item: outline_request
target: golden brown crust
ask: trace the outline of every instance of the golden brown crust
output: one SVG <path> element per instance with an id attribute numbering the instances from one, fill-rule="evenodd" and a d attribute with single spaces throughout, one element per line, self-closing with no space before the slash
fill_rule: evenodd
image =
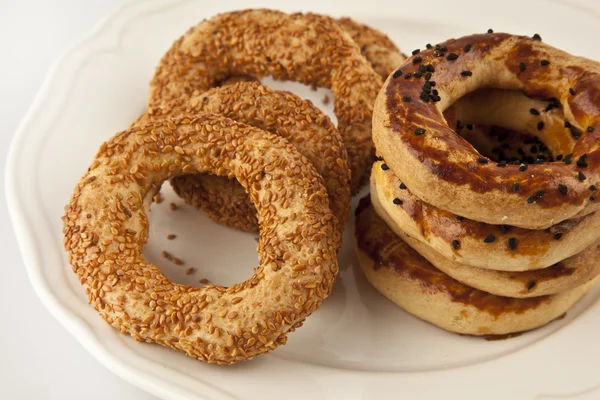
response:
<path id="1" fill-rule="evenodd" d="M 63 216 L 65 244 L 73 270 L 89 296 L 89 301 L 109 324 L 141 341 L 154 342 L 183 352 L 205 362 L 231 363 L 252 358 L 285 343 L 287 333 L 302 322 L 328 296 L 338 270 L 336 252 L 339 241 L 322 179 L 307 160 L 282 138 L 220 116 L 199 115 L 192 118 L 157 121 L 119 133 L 102 145 L 94 161 L 75 189 Z M 226 288 L 213 285 L 197 288 L 170 282 L 155 265 L 145 262 L 142 251 L 148 237 L 148 222 L 144 209 L 165 180 L 184 174 L 209 172 L 222 176 L 233 174 L 246 189 L 257 208 L 261 232 L 258 248 L 260 263 L 248 280 Z"/>
<path id="2" fill-rule="evenodd" d="M 578 215 L 583 215 L 598 210 L 600 202 L 590 197 L 589 187 L 599 182 L 600 148 L 599 132 L 600 68 L 597 63 L 568 54 L 530 38 L 494 33 L 448 40 L 437 48 L 421 51 L 418 55 L 422 61 L 414 64 L 415 57 L 409 58 L 400 69 L 403 74 L 415 72 L 420 65 L 429 65 L 435 70 L 429 80 L 435 81 L 437 93 L 423 101 L 419 97 L 426 88 L 424 79 L 389 77 L 377 98 L 374 114 L 373 136 L 377 149 L 397 176 L 405 182 L 417 197 L 438 207 L 475 220 L 493 224 L 508 224 L 530 229 L 542 229 Z M 581 136 L 571 151 L 572 163 L 555 162 L 529 166 L 526 171 L 520 171 L 519 166 L 511 165 L 501 168 L 494 163 L 479 163 L 480 156 L 470 144 L 455 134 L 442 117 L 442 112 L 464 95 L 484 87 L 518 90 L 533 98 L 542 99 L 554 98 L 562 107 L 566 120 Z M 560 194 L 559 185 L 568 187 L 568 195 Z M 414 135 L 417 128 L 425 129 L 424 134 Z M 577 163 L 584 156 L 583 163 Z"/>
<path id="3" fill-rule="evenodd" d="M 596 212 L 585 216 L 564 221 L 545 230 L 531 230 L 505 225 L 492 225 L 468 219 L 435 207 L 416 198 L 407 187 L 399 188 L 402 182 L 389 170 L 382 169 L 383 161 L 374 163 L 371 178 L 371 192 L 377 193 L 383 207 L 398 227 L 411 237 L 430 247 L 445 257 L 470 266 L 494 270 L 511 271 L 534 270 L 551 266 L 582 251 L 600 239 L 600 213 Z M 509 246 L 509 240 L 514 240 L 515 246 Z"/>
<path id="4" fill-rule="evenodd" d="M 299 152 L 309 160 L 324 179 L 329 196 L 330 205 L 337 220 L 338 230 L 343 231 L 349 212 L 350 194 L 350 173 L 346 152 L 340 135 L 331 122 L 329 118 L 310 102 L 288 92 L 271 90 L 257 82 L 239 82 L 234 84 L 212 89 L 197 96 L 192 96 L 185 106 L 173 111 L 174 116 L 202 113 L 218 114 L 272 133 L 284 138 L 294 145 Z M 258 231 L 256 212 L 243 188 L 234 180 L 207 174 L 176 177 L 172 182 L 173 188 L 188 204 L 201 209 L 218 222 L 244 230 Z M 151 119 L 156 117 L 146 116 L 142 119 Z"/>
<path id="5" fill-rule="evenodd" d="M 373 152 L 371 136 L 371 117 L 374 101 L 382 82 L 349 34 L 343 30 L 330 18 L 312 14 L 287 14 L 276 11 L 263 9 L 224 13 L 200 23 L 175 42 L 162 59 L 152 80 L 148 102 L 148 113 L 152 115 L 166 115 L 185 104 L 194 95 L 213 87 L 216 83 L 230 76 L 242 75 L 258 78 L 271 75 L 276 79 L 298 81 L 306 84 L 329 88 L 333 91 L 335 112 L 338 120 L 338 129 L 343 138 L 352 172 L 351 190 L 355 193 L 368 176 L 370 156 Z"/>
<path id="6" fill-rule="evenodd" d="M 530 330 L 546 324 L 559 317 L 580 299 L 592 286 L 595 281 L 591 281 L 581 286 L 555 295 L 518 299 L 493 295 L 467 286 L 438 270 L 398 237 L 377 214 L 386 212 L 377 207 L 377 197 L 372 195 L 372 206 L 368 198 L 362 199 L 356 212 L 356 248 L 361 268 L 369 281 L 378 291 L 409 313 L 447 330 L 463 334 L 480 335 L 499 335 Z"/>

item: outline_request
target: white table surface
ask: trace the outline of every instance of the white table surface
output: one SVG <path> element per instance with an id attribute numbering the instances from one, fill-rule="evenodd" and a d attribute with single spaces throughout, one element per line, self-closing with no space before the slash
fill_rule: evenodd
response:
<path id="1" fill-rule="evenodd" d="M 134 387 L 106 369 L 91 357 L 61 325 L 49 314 L 33 291 L 25 272 L 9 219 L 4 194 L 0 198 L 0 247 L 2 251 L 2 277 L 0 281 L 0 304 L 4 304 L 0 333 L 0 399 L 105 399 L 124 400 L 156 398 Z M 0 0 L 0 164 L 4 167 L 9 144 L 21 120 L 25 114 L 52 63 L 77 40 L 91 30 L 93 26 L 122 4 L 125 0 L 36 0 L 16 1 Z M 576 0 L 575 2 L 593 12 L 600 12 L 600 3 L 593 0 Z M 4 172 L 0 177 L 0 190 L 4 191 Z"/>

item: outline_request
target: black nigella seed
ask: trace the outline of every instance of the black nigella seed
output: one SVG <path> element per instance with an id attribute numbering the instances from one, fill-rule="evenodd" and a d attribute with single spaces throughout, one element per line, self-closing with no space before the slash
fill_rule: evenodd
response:
<path id="1" fill-rule="evenodd" d="M 485 158 L 478 158 L 477 161 L 480 164 L 488 164 L 488 160 Z"/>
<path id="2" fill-rule="evenodd" d="M 589 197 L 590 201 L 594 201 L 595 199 L 595 197 L 593 196 L 591 196 Z"/>
<path id="3" fill-rule="evenodd" d="M 441 97 L 435 94 L 431 95 L 430 94 L 430 98 L 435 102 L 439 102 L 441 99 Z"/>
<path id="4" fill-rule="evenodd" d="M 529 198 L 528 196 L 527 202 L 528 204 L 532 204 L 533 203 L 537 200 L 538 200 L 538 198 L 534 196 L 530 196 Z"/>
<path id="5" fill-rule="evenodd" d="M 568 187 L 567 186 L 563 184 L 559 184 L 558 187 L 559 192 L 564 195 L 567 195 L 568 191 Z"/>
<path id="6" fill-rule="evenodd" d="M 468 130 L 473 130 L 473 126 L 472 124 L 469 124 L 465 125 Z"/>
<path id="7" fill-rule="evenodd" d="M 402 99 L 405 102 L 411 102 L 411 97 L 409 96 L 403 96 Z"/>
<path id="8" fill-rule="evenodd" d="M 532 108 L 529 110 L 530 114 L 535 115 L 540 115 L 539 111 L 534 108 Z"/>
<path id="9" fill-rule="evenodd" d="M 427 71 L 426 66 L 422 64 L 420 66 L 419 64 L 418 71 L 422 73 L 428 72 Z"/>
<path id="10" fill-rule="evenodd" d="M 556 160 L 558 161 L 562 160 L 563 156 L 564 155 L 560 154 L 556 156 Z"/>
<path id="11" fill-rule="evenodd" d="M 513 237 L 508 239 L 508 247 L 509 249 L 515 251 L 518 245 L 518 240 L 515 238 Z"/>
<path id="12" fill-rule="evenodd" d="M 452 243 L 453 248 L 457 250 L 460 248 L 460 244 L 459 240 L 453 240 Z"/>
<path id="13" fill-rule="evenodd" d="M 506 167 L 507 163 L 506 159 L 501 161 L 496 164 L 499 167 Z"/>
<path id="14" fill-rule="evenodd" d="M 416 54 L 420 53 L 420 49 L 416 49 L 412 51 L 412 55 L 416 55 Z"/>
<path id="15" fill-rule="evenodd" d="M 442 52 L 447 52 L 448 50 L 448 48 L 444 46 L 445 47 L 441 47 L 439 50 Z"/>
<path id="16" fill-rule="evenodd" d="M 458 55 L 454 53 L 450 53 L 446 58 L 448 59 L 446 60 L 452 61 L 456 60 L 458 57 Z"/>
<path id="17" fill-rule="evenodd" d="M 551 63 L 547 60 L 544 59 L 540 61 L 540 65 L 542 66 L 546 66 L 550 64 Z"/>
<path id="18" fill-rule="evenodd" d="M 527 288 L 528 290 L 532 290 L 536 285 L 536 281 L 533 280 L 528 283 Z"/>
<path id="19" fill-rule="evenodd" d="M 385 171 L 389 170 L 389 166 L 386 164 L 384 162 L 381 166 L 381 169 Z"/>
<path id="20" fill-rule="evenodd" d="M 434 47 L 429 43 L 427 44 L 426 45 L 426 49 L 430 49 Z"/>
<path id="21" fill-rule="evenodd" d="M 492 29 L 488 29 L 487 32 L 488 34 L 492 34 L 493 32 L 493 30 Z"/>
<path id="22" fill-rule="evenodd" d="M 520 184 L 516 182 L 514 183 L 513 184 L 513 188 L 512 186 L 513 192 L 514 192 L 518 191 L 520 187 Z"/>
<path id="23" fill-rule="evenodd" d="M 427 72 L 425 75 L 425 80 L 428 81 L 431 79 L 432 74 L 431 72 Z"/>
<path id="24" fill-rule="evenodd" d="M 584 155 L 580 156 L 576 163 L 577 166 L 581 168 L 586 168 L 588 167 L 587 160 L 587 154 L 582 154 Z"/>
<path id="25" fill-rule="evenodd" d="M 430 81 L 428 82 L 432 85 L 431 86 L 435 87 L 436 86 L 436 82 L 434 81 Z"/>
<path id="26" fill-rule="evenodd" d="M 462 76 L 468 76 L 466 77 L 472 76 L 472 72 L 467 70 L 463 71 L 461 73 Z"/>
<path id="27" fill-rule="evenodd" d="M 420 56 L 418 56 L 414 58 L 412 62 L 414 63 L 412 64 L 417 64 L 421 62 L 422 62 L 422 57 Z"/>
<path id="28" fill-rule="evenodd" d="M 393 204 L 398 205 L 402 205 L 403 203 L 403 201 L 402 200 L 398 198 L 394 198 L 393 200 Z"/>
<path id="29" fill-rule="evenodd" d="M 576 93 L 574 89 L 572 88 L 570 88 L 569 91 L 570 95 L 575 95 Z"/>
<path id="30" fill-rule="evenodd" d="M 407 186 L 403 183 L 402 182 L 399 186 L 400 189 L 405 190 L 407 189 Z"/>
<path id="31" fill-rule="evenodd" d="M 464 218 L 465 217 L 459 216 L 457 214 L 456 219 L 458 221 L 462 221 Z"/>
<path id="32" fill-rule="evenodd" d="M 399 69 L 395 71 L 393 75 L 393 78 L 396 78 L 401 77 L 403 73 L 402 70 Z"/>
<path id="33" fill-rule="evenodd" d="M 537 125 L 537 129 L 538 131 L 543 129 L 545 124 L 543 121 L 539 121 Z"/>
<path id="34" fill-rule="evenodd" d="M 383 158 L 375 155 L 373 153 L 371 156 L 372 161 L 375 162 L 379 161 L 383 161 Z"/>
<path id="35" fill-rule="evenodd" d="M 424 74 L 420 72 L 416 72 L 412 75 L 416 78 L 421 78 L 423 75 Z"/>
<path id="36" fill-rule="evenodd" d="M 564 124 L 563 124 L 565 128 L 571 128 L 571 125 L 569 121 L 564 121 Z"/>
<path id="37" fill-rule="evenodd" d="M 486 236 L 484 240 L 485 243 L 491 243 L 495 241 L 495 236 L 490 234 L 491 235 Z"/>
<path id="38" fill-rule="evenodd" d="M 582 182 L 582 181 L 586 180 L 586 176 L 581 172 L 579 172 L 578 175 L 578 180 Z"/>
<path id="39" fill-rule="evenodd" d="M 526 69 L 526 64 L 524 62 L 520 62 L 519 67 L 519 71 L 522 72 Z"/>
<path id="40" fill-rule="evenodd" d="M 594 191 L 598 190 L 597 189 L 596 185 L 591 185 L 589 188 L 589 190 Z"/>
<path id="41" fill-rule="evenodd" d="M 519 171 L 523 172 L 527 170 L 528 166 L 528 164 L 526 163 L 522 163 L 519 168 Z"/>
<path id="42" fill-rule="evenodd" d="M 574 154 L 570 153 L 566 155 L 565 155 L 563 159 L 563 162 L 568 165 L 569 164 L 573 161 L 572 160 L 573 155 Z"/>
<path id="43" fill-rule="evenodd" d="M 563 234 L 560 232 L 555 232 L 553 236 L 555 240 L 559 240 L 562 236 Z"/>
<path id="44" fill-rule="evenodd" d="M 419 127 L 414 130 L 414 135 L 418 136 L 422 135 L 427 131 L 423 128 Z"/>
<path id="45" fill-rule="evenodd" d="M 536 34 L 533 35 L 532 39 L 538 41 L 542 41 L 542 39 L 540 35 L 536 33 Z"/>
<path id="46" fill-rule="evenodd" d="M 587 130 L 588 133 L 590 133 L 594 131 L 594 127 L 590 126 L 588 126 L 586 130 Z"/>
<path id="47" fill-rule="evenodd" d="M 423 101 L 427 103 L 430 99 L 428 93 L 424 91 L 420 94 L 419 98 Z"/>
<path id="48" fill-rule="evenodd" d="M 410 79 L 412 77 L 412 73 L 408 72 L 410 73 L 408 73 L 403 77 L 406 79 Z"/>
<path id="49" fill-rule="evenodd" d="M 507 233 L 509 230 L 509 226 L 505 225 L 499 225 L 500 229 L 503 233 Z"/>
<path id="50" fill-rule="evenodd" d="M 437 96 L 439 94 L 437 90 L 433 89 L 435 90 L 432 91 L 433 95 Z M 434 86 L 436 85 L 431 85 Z"/>
<path id="51" fill-rule="evenodd" d="M 429 72 L 433 72 L 431 73 L 435 72 L 435 67 L 434 69 L 433 65 L 429 64 L 427 65 L 426 66 L 426 70 Z"/>
<path id="52" fill-rule="evenodd" d="M 472 46 L 471 44 L 467 44 L 464 48 L 464 52 L 469 52 L 471 50 Z"/>

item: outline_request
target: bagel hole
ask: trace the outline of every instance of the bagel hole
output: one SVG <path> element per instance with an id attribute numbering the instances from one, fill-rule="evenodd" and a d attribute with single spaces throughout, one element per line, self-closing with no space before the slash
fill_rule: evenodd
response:
<path id="1" fill-rule="evenodd" d="M 566 120 L 562 107 L 556 99 L 541 99 L 531 98 L 521 91 L 489 89 L 480 89 L 465 95 L 443 112 L 449 127 L 468 142 L 483 156 L 495 162 L 520 163 L 551 162 L 559 160 L 565 155 L 571 152 L 582 132 Z"/>
<path id="2" fill-rule="evenodd" d="M 144 256 L 148 262 L 155 264 L 168 279 L 175 283 L 199 287 L 211 284 L 227 287 L 250 278 L 253 272 L 253 268 L 258 266 L 257 242 L 258 234 L 245 232 L 221 225 L 213 221 L 202 212 L 188 205 L 174 193 L 169 182 L 165 182 L 160 189 L 160 201 L 153 200 L 149 205 L 150 209 L 147 213 L 149 224 L 148 241 L 144 249 Z"/>

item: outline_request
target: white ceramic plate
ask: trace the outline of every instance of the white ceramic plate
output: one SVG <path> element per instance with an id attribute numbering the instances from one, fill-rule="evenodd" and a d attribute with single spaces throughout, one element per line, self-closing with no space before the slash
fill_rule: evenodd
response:
<path id="1" fill-rule="evenodd" d="M 84 292 L 70 270 L 62 244 L 60 217 L 73 187 L 88 166 L 101 142 L 125 127 L 143 110 L 147 87 L 158 59 L 174 39 L 200 20 L 221 11 L 259 6 L 351 16 L 386 31 L 406 52 L 444 39 L 492 29 L 526 34 L 541 33 L 545 41 L 580 55 L 600 59 L 600 48 L 596 45 L 600 16 L 590 11 L 554 1 L 530 1 L 506 0 L 491 4 L 481 1 L 374 2 L 334 4 L 323 0 L 282 5 L 280 1 L 242 2 L 149 1 L 132 3 L 120 9 L 65 55 L 52 70 L 12 144 L 7 171 L 7 197 L 21 250 L 33 286 L 52 314 L 105 366 L 134 384 L 166 399 L 298 398 L 329 399 L 385 398 L 588 399 L 600 399 L 600 308 L 597 303 L 600 287 L 588 295 L 562 320 L 516 338 L 493 342 L 450 334 L 406 314 L 372 290 L 356 266 L 351 242 L 352 220 L 348 226 L 340 257 L 341 275 L 331 296 L 301 329 L 289 336 L 289 344 L 253 361 L 229 367 L 206 365 L 159 346 L 138 343 L 106 325 L 87 304 Z M 247 278 L 256 262 L 254 236 L 219 226 L 187 206 L 171 212 L 169 202 L 182 203 L 165 187 L 165 202 L 152 208 L 151 232 L 146 255 L 177 282 L 195 284 L 202 278 L 226 285 Z M 196 269 L 193 275 L 184 275 L 184 270 L 161 259 L 160 251 L 168 250 Z M 291 89 L 321 105 L 325 90 L 314 93 L 297 84 Z M 176 240 L 166 240 L 168 233 L 178 234 Z"/>

